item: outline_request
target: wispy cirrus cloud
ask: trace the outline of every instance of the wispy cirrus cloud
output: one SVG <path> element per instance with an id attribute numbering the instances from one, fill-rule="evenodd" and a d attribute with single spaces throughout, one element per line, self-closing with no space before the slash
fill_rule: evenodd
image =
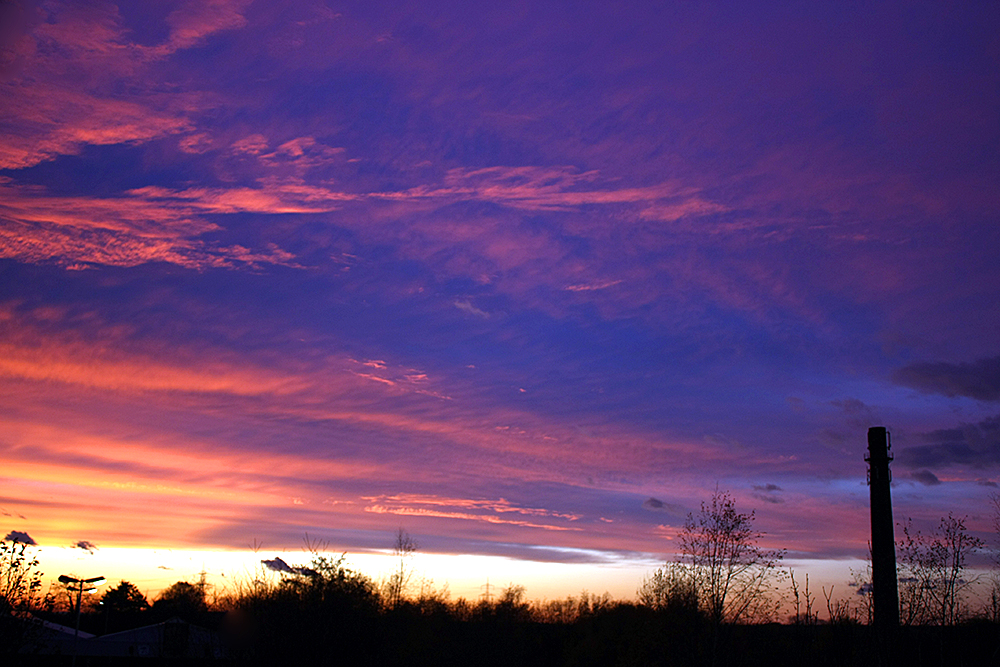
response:
<path id="1" fill-rule="evenodd" d="M 167 29 L 166 41 L 155 45 L 133 39 L 135 28 L 127 25 L 118 7 L 110 2 L 96 2 L 83 9 L 70 2 L 50 2 L 38 10 L 42 19 L 31 33 L 40 43 L 54 48 L 52 52 L 44 53 L 47 65 L 60 58 L 84 66 L 97 58 L 107 58 L 107 65 L 117 62 L 120 69 L 116 73 L 129 70 L 139 64 L 197 45 L 210 35 L 227 30 L 239 29 L 248 25 L 243 13 L 251 0 L 208 0 L 201 2 L 183 1 L 163 19 Z"/>
<path id="2" fill-rule="evenodd" d="M 65 264 L 89 263 L 130 266 L 158 260 L 190 268 L 277 264 L 297 266 L 294 256 L 272 243 L 257 249 L 206 243 L 203 237 L 227 224 L 219 216 L 243 213 L 309 215 L 326 214 L 345 209 L 334 224 L 353 227 L 371 242 L 394 241 L 402 258 L 447 252 L 451 257 L 437 268 L 492 281 L 491 273 L 505 275 L 503 284 L 512 281 L 511 271 L 531 270 L 523 277 L 542 277 L 555 259 L 565 267 L 549 274 L 553 289 L 577 293 L 591 292 L 623 283 L 623 279 L 593 278 L 580 275 L 578 265 L 568 256 L 565 242 L 557 239 L 557 230 L 535 232 L 527 237 L 523 230 L 511 229 L 502 218 L 477 224 L 420 225 L 420 233 L 401 244 L 386 224 L 370 226 L 371 215 L 384 216 L 379 207 L 413 206 L 421 216 L 437 216 L 431 211 L 467 201 L 495 202 L 516 210 L 542 207 L 560 211 L 578 207 L 643 203 L 677 191 L 674 184 L 626 191 L 612 189 L 578 190 L 597 177 L 565 169 L 550 170 L 521 168 L 483 170 L 446 176 L 446 187 L 419 187 L 393 192 L 345 192 L 322 185 L 308 184 L 298 178 L 262 177 L 255 187 L 170 189 L 159 185 L 136 188 L 116 197 L 56 197 L 38 189 L 7 185 L 8 199 L 0 209 L 0 214 L 16 224 L 6 229 L 5 256 L 31 261 L 53 261 Z M 389 212 L 392 220 L 408 214 L 407 208 Z M 359 211 L 368 211 L 355 222 L 348 217 Z"/>
<path id="3" fill-rule="evenodd" d="M 168 95 L 148 84 L 148 76 L 159 60 L 179 50 L 192 47 L 214 33 L 245 26 L 242 11 L 248 3 L 243 0 L 213 0 L 207 3 L 188 3 L 168 15 L 169 35 L 165 43 L 150 46 L 134 42 L 115 5 L 99 2 L 84 9 L 71 3 L 48 3 L 32 10 L 40 14 L 31 18 L 34 28 L 20 37 L 8 58 L 15 75 L 0 82 L 6 123 L 0 134 L 0 169 L 23 169 L 62 155 L 77 154 L 83 147 L 142 142 L 195 129 L 189 114 L 191 103 L 176 104 L 191 95 Z M 114 89 L 129 80 L 135 92 L 127 98 Z"/>
<path id="4" fill-rule="evenodd" d="M 421 187 L 409 190 L 405 196 L 418 197 L 467 198 L 498 203 L 516 208 L 531 210 L 562 210 L 590 205 L 645 204 L 664 199 L 695 195 L 694 190 L 676 183 L 665 183 L 648 187 L 593 187 L 600 178 L 596 171 L 582 172 L 569 167 L 492 167 L 481 169 L 452 169 L 444 176 L 442 188 Z M 685 214 L 702 214 L 714 212 L 692 205 Z"/>
<path id="5" fill-rule="evenodd" d="M 166 16 L 166 22 L 170 28 L 170 33 L 166 43 L 152 50 L 157 55 L 162 55 L 197 45 L 210 35 L 221 31 L 238 29 L 248 25 L 243 12 L 252 0 L 208 0 L 195 2 L 186 2 Z"/>
<path id="6" fill-rule="evenodd" d="M 103 98 L 57 86 L 46 86 L 43 82 L 17 91 L 17 98 L 27 111 L 14 114 L 2 136 L 4 140 L 0 146 L 0 169 L 14 170 L 32 166 L 59 156 L 76 154 L 85 145 L 99 146 L 147 141 L 162 136 L 181 133 L 192 129 L 193 124 L 181 114 L 132 101 Z M 15 92 L 10 83 L 0 84 L 0 90 L 6 88 L 5 95 L 11 100 Z"/>
<path id="7" fill-rule="evenodd" d="M 576 514 L 561 513 L 545 509 L 519 506 L 503 498 L 491 499 L 459 498 L 452 498 L 436 496 L 427 496 L 412 494 L 398 494 L 400 495 L 368 497 L 362 499 L 371 503 L 384 506 L 395 505 L 402 505 L 414 507 L 436 507 L 457 508 L 502 514 L 511 513 L 531 516 L 556 518 L 574 521 L 582 518 Z"/>
<path id="8" fill-rule="evenodd" d="M 168 363 L 140 355 L 117 355 L 107 350 L 95 353 L 91 346 L 83 341 L 36 345 L 14 344 L 5 341 L 0 343 L 3 359 L 0 363 L 0 375 L 34 381 L 52 381 L 106 390 L 226 393 L 237 395 L 255 395 L 263 393 L 286 393 L 298 391 L 302 387 L 301 380 L 264 371 L 259 373 L 224 363 L 206 367 L 204 359 L 200 359 L 191 365 Z"/>
<path id="9" fill-rule="evenodd" d="M 175 343 L 170 358 L 164 358 L 157 342 L 142 340 L 133 327 L 113 325 L 92 313 L 73 313 L 57 308 L 32 308 L 10 304 L 0 305 L 0 376 L 35 382 L 52 382 L 94 389 L 132 393 L 150 392 L 208 394 L 214 393 L 235 396 L 301 396 L 306 405 L 311 405 L 323 395 L 327 398 L 357 396 L 359 405 L 372 399 L 364 390 L 372 390 L 371 380 L 378 378 L 381 384 L 394 389 L 393 395 L 420 395 L 422 400 L 440 400 L 440 383 L 418 369 L 379 362 L 360 362 L 347 355 L 325 354 L 315 363 L 269 366 L 266 360 L 251 360 L 241 353 L 220 347 Z M 378 373 L 359 371 L 361 367 Z"/>
<path id="10" fill-rule="evenodd" d="M 598 180 L 597 172 L 582 173 L 570 167 L 495 167 L 480 170 L 453 169 L 445 174 L 440 184 L 428 184 L 392 191 L 345 192 L 318 185 L 311 185 L 294 178 L 259 177 L 260 188 L 170 190 L 153 186 L 133 190 L 130 194 L 148 199 L 185 201 L 200 208 L 222 213 L 242 211 L 272 213 L 307 213 L 328 211 L 344 202 L 361 201 L 444 205 L 464 201 L 491 202 L 515 209 L 564 211 L 587 206 L 635 204 L 645 205 L 662 200 L 694 195 L 692 189 L 669 183 L 644 188 L 588 187 Z M 278 162 L 278 157 L 285 156 L 300 169 L 307 169 L 340 154 L 341 150 L 324 147 L 317 156 L 307 157 L 302 147 L 312 148 L 318 145 L 310 136 L 283 143 L 275 152 L 257 155 L 266 144 L 249 144 L 268 173 Z M 674 220 L 690 215 L 704 215 L 721 211 L 724 207 L 707 205 L 701 200 L 692 200 L 689 205 L 681 203 L 669 219 Z"/>
<path id="11" fill-rule="evenodd" d="M 8 184 L 0 183 L 0 217 L 5 223 L 0 231 L 0 256 L 28 262 L 52 262 L 68 265 L 82 262 L 109 266 L 134 266 L 150 262 L 164 262 L 190 268 L 222 267 L 235 265 L 252 266 L 263 263 L 295 265 L 293 256 L 272 244 L 256 250 L 237 245 L 208 244 L 198 237 L 221 228 L 203 217 L 205 211 L 228 212 L 265 209 L 276 212 L 286 211 L 277 197 L 239 189 L 220 194 L 203 192 L 166 203 L 158 202 L 157 192 L 142 191 L 121 197 L 55 196 L 40 188 Z M 201 198 L 200 205 L 189 204 L 191 196 Z"/>
<path id="12" fill-rule="evenodd" d="M 174 344 L 169 361 L 162 358 L 155 343 L 146 343 L 127 328 L 97 326 L 86 318 L 74 318 L 72 332 L 59 332 L 59 322 L 66 317 L 56 313 L 7 308 L 0 319 L 1 375 L 11 382 L 60 387 L 71 393 L 85 387 L 126 403 L 141 395 L 164 410 L 189 409 L 203 400 L 221 400 L 229 417 L 289 421 L 307 429 L 309 424 L 323 424 L 358 437 L 361 432 L 376 433 L 389 444 L 401 437 L 434 443 L 434 450 L 450 450 L 457 466 L 460 458 L 470 467 L 485 458 L 494 457 L 494 467 L 539 479 L 569 479 L 582 476 L 588 468 L 609 466 L 634 473 L 644 468 L 652 457 L 679 460 L 700 452 L 690 465 L 706 455 L 713 456 L 712 450 L 668 441 L 637 431 L 631 434 L 606 431 L 582 435 L 574 423 L 554 423 L 520 407 L 483 404 L 479 392 L 465 379 L 431 376 L 428 371 L 384 361 L 360 362 L 351 357 L 326 354 L 313 363 L 289 363 L 274 359 L 255 359 L 215 346 Z M 565 447 L 572 442 L 574 454 L 567 459 Z M 423 458 L 422 449 L 412 451 Z"/>
<path id="13" fill-rule="evenodd" d="M 180 211 L 186 208 L 206 213 L 222 214 L 243 213 L 286 214 L 322 213 L 334 210 L 344 202 L 358 200 L 356 195 L 333 191 L 323 187 L 306 185 L 298 182 L 270 183 L 264 188 L 196 188 L 181 190 L 170 190 L 162 187 L 150 186 L 130 191 L 127 196 L 150 202 L 159 202 L 165 206 L 176 206 Z"/>
<path id="14" fill-rule="evenodd" d="M 566 521 L 575 521 L 581 517 L 577 515 L 554 512 L 542 509 L 517 506 L 503 499 L 489 500 L 443 498 L 436 496 L 399 495 L 363 498 L 370 503 L 364 507 L 364 511 L 379 514 L 391 514 L 405 516 L 480 522 L 554 531 L 580 531 L 584 529 L 563 523 L 542 523 L 540 519 L 547 519 Z M 502 516 L 511 513 L 536 517 L 534 521 L 506 518 Z"/>

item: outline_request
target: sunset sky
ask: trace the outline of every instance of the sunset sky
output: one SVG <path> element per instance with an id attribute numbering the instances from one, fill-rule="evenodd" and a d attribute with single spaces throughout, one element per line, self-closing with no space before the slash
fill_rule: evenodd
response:
<path id="1" fill-rule="evenodd" d="M 85 540 L 103 550 L 242 550 L 263 544 L 266 556 L 301 547 L 305 533 L 349 554 L 388 548 L 402 526 L 427 554 L 493 556 L 593 570 L 570 589 L 604 590 L 600 567 L 669 558 L 684 517 L 717 489 L 731 491 L 773 546 L 806 563 L 865 558 L 869 528 L 864 456 L 868 426 L 884 425 L 892 432 L 895 515 L 928 527 L 952 510 L 988 539 L 989 499 L 1000 481 L 1000 9 L 996 2 L 852 3 L 536 2 L 153 2 L 3 2 L 0 18 L 0 532 L 21 531 L 55 551 Z"/>

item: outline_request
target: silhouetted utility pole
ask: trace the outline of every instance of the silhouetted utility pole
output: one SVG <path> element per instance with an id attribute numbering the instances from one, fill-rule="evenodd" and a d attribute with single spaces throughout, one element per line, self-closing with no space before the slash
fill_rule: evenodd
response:
<path id="1" fill-rule="evenodd" d="M 869 463 L 868 480 L 870 490 L 872 573 L 873 602 L 874 608 L 873 621 L 879 634 L 887 638 L 898 625 L 899 615 L 894 536 L 890 489 L 891 476 L 889 464 L 892 459 L 889 435 L 885 427 L 871 427 L 868 431 L 868 454 L 865 459 Z"/>
<path id="2" fill-rule="evenodd" d="M 82 596 L 83 592 L 91 593 L 96 592 L 98 586 L 103 585 L 106 581 L 105 577 L 101 576 L 85 579 L 80 578 L 67 575 L 60 575 L 57 580 L 67 586 L 68 591 L 75 591 L 77 595 L 75 607 L 75 612 L 76 620 L 74 633 L 73 652 L 71 665 L 75 667 L 77 658 L 82 600 Z"/>
<path id="3" fill-rule="evenodd" d="M 486 584 L 480 587 L 481 589 L 485 588 L 485 593 L 481 595 L 488 605 L 492 602 L 492 597 L 491 588 L 495 588 L 495 586 L 491 586 L 487 577 Z"/>

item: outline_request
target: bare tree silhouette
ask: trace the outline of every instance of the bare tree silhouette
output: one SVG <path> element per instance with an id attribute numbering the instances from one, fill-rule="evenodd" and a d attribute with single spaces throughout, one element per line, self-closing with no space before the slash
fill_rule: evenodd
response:
<path id="1" fill-rule="evenodd" d="M 385 583 L 385 598 L 388 605 L 394 608 L 399 606 L 404 599 L 413 574 L 412 559 L 418 548 L 417 544 L 401 526 L 397 532 L 393 552 L 396 562 L 395 568 Z"/>
<path id="2" fill-rule="evenodd" d="M 956 517 L 949 513 L 948 517 L 942 517 L 936 530 L 930 535 L 914 532 L 910 520 L 902 524 L 903 538 L 899 548 L 901 595 L 900 605 L 903 624 L 926 624 L 953 625 L 960 619 L 965 594 L 977 578 L 966 579 L 967 562 L 970 555 L 985 546 L 985 541 L 969 534 L 965 525 L 965 517 Z"/>
<path id="3" fill-rule="evenodd" d="M 777 603 L 771 596 L 773 580 L 781 574 L 777 568 L 784 555 L 784 550 L 772 551 L 761 549 L 757 543 L 765 535 L 754 527 L 755 512 L 743 513 L 737 511 L 735 500 L 729 492 L 716 490 L 709 502 L 703 502 L 697 514 L 689 514 L 680 536 L 681 552 L 692 568 L 698 584 L 700 603 L 711 621 L 716 625 L 750 619 L 761 620 L 771 618 L 776 611 Z"/>
<path id="4" fill-rule="evenodd" d="M 34 541 L 24 533 L 24 539 L 12 532 L 4 541 L 0 541 L 0 613 L 26 609 L 31 607 L 41 587 L 41 573 L 38 569 L 39 563 L 37 556 L 30 548 L 34 546 Z"/>
<path id="5" fill-rule="evenodd" d="M 990 502 L 992 506 L 993 546 L 991 560 L 990 589 L 986 603 L 986 615 L 993 623 L 1000 623 L 1000 494 L 990 494 Z"/>

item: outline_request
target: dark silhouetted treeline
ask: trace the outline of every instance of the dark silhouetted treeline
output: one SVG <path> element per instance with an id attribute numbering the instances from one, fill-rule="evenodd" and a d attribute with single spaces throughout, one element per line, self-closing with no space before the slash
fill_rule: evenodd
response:
<path id="1" fill-rule="evenodd" d="M 384 605 L 361 580 L 271 587 L 252 596 L 229 599 L 230 609 L 183 611 L 187 621 L 222 632 L 229 650 L 227 663 L 268 665 L 297 663 L 420 667 L 425 666 L 568 667 L 742 665 L 753 667 L 879 665 L 869 626 L 852 623 L 801 625 L 764 624 L 716 626 L 706 615 L 675 610 L 656 610 L 639 604 L 604 600 L 593 606 L 586 599 L 568 614 L 555 615 L 544 605 L 527 605 L 515 595 L 488 602 L 444 601 L 439 599 L 407 600 L 393 606 Z M 961 625 L 901 628 L 895 664 L 912 666 L 995 665 L 1000 647 L 1000 626 L 985 622 L 972 622 Z M 126 621 L 138 627 L 161 621 L 163 613 L 152 608 L 116 619 L 116 630 Z M 83 618 L 82 630 L 101 634 L 106 620 L 96 611 Z M 92 659 L 90 665 L 121 664 L 124 659 Z M 58 659 L 48 657 L 31 664 L 64 664 Z"/>
<path id="2" fill-rule="evenodd" d="M 279 576 L 264 572 L 211 599 L 206 585 L 180 582 L 166 589 L 150 604 L 126 581 L 113 588 L 81 620 L 81 631 L 99 635 L 154 624 L 176 617 L 220 633 L 229 654 L 221 663 L 270 665 L 298 663 L 420 667 L 457 665 L 566 667 L 744 665 L 876 666 L 880 664 L 869 626 L 848 618 L 836 623 L 821 623 L 812 616 L 800 623 L 723 623 L 699 606 L 684 582 L 667 573 L 661 586 L 648 589 L 662 594 L 645 602 L 625 602 L 588 594 L 556 601 L 528 603 L 521 587 L 511 586 L 492 598 L 471 602 L 428 588 L 412 596 L 389 595 L 371 579 L 346 567 L 344 558 L 315 554 L 307 567 L 290 568 Z M 982 620 L 947 626 L 914 626 L 900 628 L 894 664 L 917 666 L 997 665 L 1000 654 L 1000 625 Z M 72 611 L 36 610 L 38 617 L 70 627 L 74 620 Z M 68 656 L 32 656 L 31 665 L 66 664 Z M 118 664 L 139 658 L 86 658 L 88 665 Z"/>
<path id="3" fill-rule="evenodd" d="M 547 602 L 527 602 L 524 589 L 514 585 L 477 601 L 456 600 L 426 584 L 411 595 L 413 540 L 400 529 L 395 552 L 400 564 L 382 585 L 347 566 L 344 556 L 332 556 L 306 541 L 312 556 L 308 566 L 291 566 L 279 558 L 261 561 L 261 570 L 216 595 L 205 581 L 174 583 L 150 603 L 133 584 L 122 581 L 86 608 L 79 623 L 82 631 L 99 636 L 179 619 L 218 633 L 228 663 L 259 665 L 290 664 L 390 666 L 578 667 L 649 666 L 859 666 L 951 667 L 1000 665 L 1000 618 L 996 579 L 992 580 L 991 596 L 977 613 L 963 602 L 972 580 L 966 577 L 966 558 L 983 543 L 967 536 L 963 519 L 948 515 L 938 531 L 923 536 L 906 526 L 900 550 L 902 603 L 903 623 L 885 645 L 876 645 L 865 573 L 859 573 L 855 602 L 836 599 L 823 588 L 828 620 L 821 623 L 807 577 L 799 580 L 789 571 L 791 598 L 783 597 L 774 584 L 782 578 L 777 566 L 782 554 L 758 549 L 753 513 L 738 512 L 730 494 L 718 491 L 697 515 L 689 515 L 680 539 L 687 562 L 666 563 L 641 582 L 636 603 L 588 594 Z M 35 605 L 37 563 L 21 546 L 4 550 L 9 593 L 0 614 L 0 654 L 12 655 L 31 628 L 19 622 L 28 616 L 69 627 L 75 622 L 71 595 L 57 588 Z M 32 664 L 66 664 L 64 656 L 31 656 Z M 127 658 L 87 658 L 89 665 L 120 664 Z M 775 622 L 788 604 L 794 612 L 785 624 Z M 1000 536 L 1000 496 L 995 501 Z"/>

